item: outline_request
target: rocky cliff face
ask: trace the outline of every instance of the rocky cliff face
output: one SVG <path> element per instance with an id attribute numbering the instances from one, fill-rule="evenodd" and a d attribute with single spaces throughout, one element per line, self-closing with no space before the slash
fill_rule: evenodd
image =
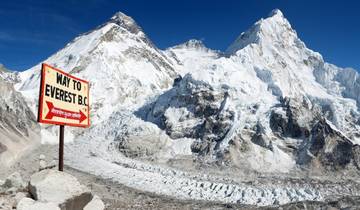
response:
<path id="1" fill-rule="evenodd" d="M 172 139 L 187 138 L 196 139 L 191 146 L 192 152 L 201 155 L 205 155 L 209 154 L 216 155 L 215 152 L 221 141 L 226 137 L 230 130 L 234 121 L 235 113 L 229 105 L 229 96 L 226 87 L 217 89 L 206 83 L 201 81 L 195 80 L 188 74 L 183 78 L 179 77 L 174 83 L 174 87 L 158 97 L 156 101 L 141 111 L 145 111 L 145 115 L 144 120 L 155 123 L 161 129 L 165 130 L 167 135 Z"/>

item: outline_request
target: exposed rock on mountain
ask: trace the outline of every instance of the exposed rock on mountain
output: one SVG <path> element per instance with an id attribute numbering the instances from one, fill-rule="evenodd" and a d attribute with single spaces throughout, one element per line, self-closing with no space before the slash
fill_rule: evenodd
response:
<path id="1" fill-rule="evenodd" d="M 304 158 L 301 160 L 305 163 L 310 163 L 314 167 L 319 168 L 323 168 L 329 170 L 340 170 L 346 168 L 352 168 L 359 169 L 359 145 L 354 145 L 351 141 L 324 119 L 320 119 L 314 126 L 311 132 L 311 137 L 309 141 L 305 143 L 305 148 L 307 151 Z"/>
<path id="2" fill-rule="evenodd" d="M 8 82 L 12 83 L 16 83 L 20 81 L 20 79 L 17 72 L 15 72 L 11 71 L 6 68 L 5 67 L 4 65 L 0 64 L 0 78 Z"/>
<path id="3" fill-rule="evenodd" d="M 2 75 L 0 71 L 0 141 L 0 163 L 7 165 L 13 162 L 21 153 L 35 145 L 40 140 L 36 140 L 40 132 L 40 126 L 37 124 L 36 119 L 32 111 L 28 107 L 22 95 L 14 89 L 13 84 L 14 81 L 8 77 L 1 78 Z M 10 71 L 5 73 L 10 74 Z"/>
<path id="4" fill-rule="evenodd" d="M 188 74 L 174 83 L 174 87 L 162 95 L 149 107 L 147 107 L 145 120 L 155 123 L 169 135 L 172 139 L 187 138 L 196 139 L 191 146 L 193 152 L 202 155 L 209 154 L 213 154 L 221 142 L 227 135 L 233 123 L 235 115 L 234 111 L 229 106 L 229 95 L 225 87 L 216 89 L 205 82 L 195 80 Z"/>
<path id="5" fill-rule="evenodd" d="M 274 133 L 280 137 L 305 138 L 309 138 L 311 129 L 313 124 L 316 119 L 319 119 L 321 115 L 316 108 L 311 107 L 312 105 L 310 101 L 307 101 L 304 97 L 303 101 L 299 101 L 295 99 L 281 98 L 280 100 L 281 106 L 275 108 L 271 111 L 270 120 L 270 126 Z"/>

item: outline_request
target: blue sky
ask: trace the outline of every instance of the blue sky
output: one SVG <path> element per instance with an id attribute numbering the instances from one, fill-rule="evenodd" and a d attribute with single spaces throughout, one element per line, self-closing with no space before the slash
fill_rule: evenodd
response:
<path id="1" fill-rule="evenodd" d="M 225 50 L 240 33 L 246 30 L 255 22 L 262 17 L 266 17 L 273 8 L 280 8 L 297 32 L 300 38 L 312 49 L 321 53 L 326 61 L 333 63 L 342 67 L 353 67 L 360 70 L 359 52 L 360 46 L 360 4 L 355 1 L 335 1 L 305 0 L 301 1 L 271 0 L 250 0 L 246 1 L 232 0 L 143 0 L 1 0 L 0 7 L 0 62 L 9 68 L 15 70 L 24 70 L 31 67 L 45 59 L 63 47 L 79 34 L 86 32 L 107 21 L 115 12 L 120 11 L 134 18 L 156 45 L 162 49 L 178 44 L 192 38 L 201 39 L 210 49 Z"/>

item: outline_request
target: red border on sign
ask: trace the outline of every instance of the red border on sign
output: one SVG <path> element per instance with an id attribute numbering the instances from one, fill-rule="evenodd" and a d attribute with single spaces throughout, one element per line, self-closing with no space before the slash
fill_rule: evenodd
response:
<path id="1" fill-rule="evenodd" d="M 90 101 L 89 88 L 90 90 L 89 82 L 82 79 L 80 79 L 69 74 L 61 70 L 44 63 L 42 63 L 41 74 L 41 81 L 39 93 L 39 97 L 38 114 L 38 122 L 40 123 L 44 123 L 58 125 L 65 125 L 79 127 L 83 127 L 85 128 L 90 126 Z M 79 124 L 73 123 L 67 123 L 50 120 L 44 120 L 42 119 L 43 103 L 43 92 L 45 84 L 45 69 L 46 67 L 50 68 L 63 74 L 75 80 L 77 80 L 87 84 L 88 86 L 88 103 L 87 107 L 88 117 L 87 115 L 88 124 L 86 125 Z"/>

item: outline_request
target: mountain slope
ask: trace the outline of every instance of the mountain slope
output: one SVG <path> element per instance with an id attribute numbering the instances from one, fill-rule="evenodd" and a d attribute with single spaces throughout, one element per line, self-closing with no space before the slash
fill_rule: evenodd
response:
<path id="1" fill-rule="evenodd" d="M 112 17 L 109 21 L 94 30 L 80 36 L 76 38 L 61 50 L 44 61 L 44 63 L 50 64 L 74 75 L 90 81 L 91 125 L 95 124 L 109 118 L 113 112 L 124 107 L 130 110 L 142 103 L 149 97 L 155 95 L 168 88 L 171 84 L 176 75 L 171 62 L 160 50 L 156 48 L 143 32 L 133 19 L 120 12 Z M 20 73 L 21 82 L 16 85 L 16 89 L 20 91 L 25 97 L 34 114 L 37 114 L 37 104 L 40 79 L 40 71 L 41 65 L 39 64 L 28 70 Z M 42 131 L 42 142 L 56 142 L 57 138 L 54 136 L 58 129 L 53 126 L 48 126 L 44 125 Z M 74 129 L 69 128 L 66 132 L 66 139 L 70 141 L 83 131 L 78 129 Z"/>
<path id="2" fill-rule="evenodd" d="M 40 134 L 40 128 L 36 121 L 36 119 L 34 115 L 28 107 L 22 95 L 14 89 L 13 84 L 17 79 L 17 74 L 7 70 L 1 64 L 0 69 L 0 166 L 3 167 L 12 164 L 24 152 L 40 143 L 38 139 Z"/>
<path id="3" fill-rule="evenodd" d="M 192 40 L 162 51 L 156 48 L 131 18 L 121 13 L 117 14 L 106 23 L 93 31 L 80 36 L 45 62 L 60 68 L 82 78 L 90 80 L 91 86 L 92 128 L 84 130 L 74 129 L 72 135 L 76 141 L 67 145 L 68 156 L 66 161 L 69 165 L 143 190 L 187 198 L 266 205 L 276 202 L 284 203 L 310 199 L 320 201 L 332 196 L 332 192 L 326 181 L 319 187 L 315 184 L 306 184 L 307 175 L 330 176 L 330 181 L 337 182 L 336 175 L 343 174 L 359 175 L 360 150 L 359 75 L 355 70 L 340 68 L 325 62 L 320 54 L 309 49 L 299 38 L 280 10 L 274 10 L 267 18 L 259 20 L 247 31 L 241 34 L 225 53 L 209 49 L 200 41 Z M 25 97 L 35 112 L 38 90 L 40 66 L 38 65 L 20 74 L 21 82 L 15 86 Z M 246 177 L 253 175 L 255 180 L 260 174 L 266 177 L 278 176 L 290 181 L 286 186 L 271 180 L 254 187 L 251 196 L 247 194 Z M 336 189 L 339 194 L 356 195 L 358 191 L 338 185 Z M 303 186 L 300 191 L 292 190 L 300 181 Z M 221 178 L 198 174 L 212 172 Z M 295 175 L 300 178 L 296 180 L 289 179 Z M 43 125 L 42 135 L 46 129 L 52 131 Z M 131 173 L 130 177 L 121 170 Z"/>
<path id="4" fill-rule="evenodd" d="M 127 106 L 135 104 L 142 101 L 147 97 L 167 88 L 176 74 L 169 60 L 153 45 L 133 19 L 121 13 L 116 13 L 108 22 L 94 30 L 76 38 L 64 48 L 44 61 L 44 62 L 64 70 L 65 71 L 90 81 L 91 85 L 91 100 L 93 112 L 92 120 L 95 124 L 98 120 L 106 119 L 117 106 Z M 17 85 L 17 89 L 23 92 L 34 110 L 36 103 L 35 104 L 40 78 L 40 64 L 20 74 L 22 82 Z"/>

